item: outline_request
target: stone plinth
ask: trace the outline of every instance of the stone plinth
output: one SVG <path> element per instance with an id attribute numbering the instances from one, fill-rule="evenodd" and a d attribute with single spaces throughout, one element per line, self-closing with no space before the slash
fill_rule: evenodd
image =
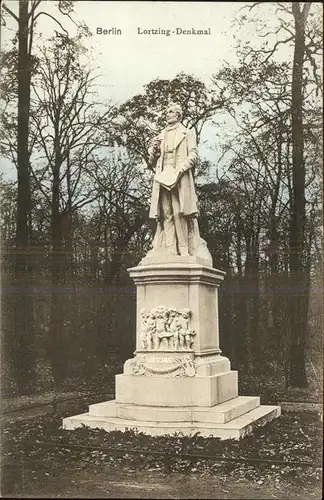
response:
<path id="1" fill-rule="evenodd" d="M 264 423 L 280 415 L 280 406 L 260 406 L 259 397 L 239 397 L 238 392 L 238 373 L 231 370 L 230 361 L 222 355 L 219 347 L 218 312 L 218 288 L 226 273 L 209 267 L 207 261 L 198 257 L 172 257 L 172 263 L 164 255 L 157 257 L 146 257 L 140 266 L 128 270 L 137 287 L 137 307 L 136 350 L 133 358 L 125 361 L 123 374 L 116 375 L 116 400 L 91 405 L 88 413 L 63 419 L 64 429 L 72 429 L 84 425 L 112 430 L 123 430 L 133 428 L 152 435 L 172 434 L 179 431 L 188 436 L 199 431 L 202 435 L 237 439 L 252 431 L 254 423 Z"/>

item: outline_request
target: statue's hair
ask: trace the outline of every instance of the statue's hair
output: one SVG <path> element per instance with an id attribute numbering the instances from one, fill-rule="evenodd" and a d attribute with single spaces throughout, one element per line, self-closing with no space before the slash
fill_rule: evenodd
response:
<path id="1" fill-rule="evenodd" d="M 180 120 L 182 120 L 183 114 L 181 106 L 179 104 L 170 102 L 168 105 L 167 110 L 171 109 L 177 112 L 180 118 Z"/>

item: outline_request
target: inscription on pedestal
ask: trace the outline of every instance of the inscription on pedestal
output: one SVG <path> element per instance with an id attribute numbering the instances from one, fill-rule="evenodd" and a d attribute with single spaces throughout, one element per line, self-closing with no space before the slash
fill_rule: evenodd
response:
<path id="1" fill-rule="evenodd" d="M 166 357 L 148 357 L 146 360 L 147 363 L 172 363 L 176 360 L 174 358 Z"/>
<path id="2" fill-rule="evenodd" d="M 173 351 L 178 350 L 192 350 L 193 338 L 197 333 L 190 327 L 191 310 L 187 308 L 179 310 L 171 308 L 168 309 L 164 306 L 159 306 L 149 311 L 145 308 L 141 310 L 141 325 L 140 334 L 141 348 L 144 350 L 156 350 L 160 349 Z"/>

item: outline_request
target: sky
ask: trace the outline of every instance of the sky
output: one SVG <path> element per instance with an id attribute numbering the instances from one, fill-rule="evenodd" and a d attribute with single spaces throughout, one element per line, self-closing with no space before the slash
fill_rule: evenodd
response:
<path id="1" fill-rule="evenodd" d="M 233 64 L 237 62 L 234 37 L 236 29 L 233 25 L 233 19 L 247 2 L 161 2 L 121 1 L 117 2 L 93 1 L 76 1 L 73 19 L 86 23 L 93 35 L 86 43 L 93 48 L 93 65 L 100 76 L 98 80 L 100 97 L 103 101 L 110 100 L 114 104 L 118 104 L 138 93 L 143 91 L 143 86 L 156 78 L 171 79 L 181 72 L 192 74 L 208 85 L 212 76 L 226 62 Z M 75 35 L 76 29 L 72 22 L 63 16 L 57 16 L 56 2 L 43 0 L 41 10 L 60 19 L 71 35 Z M 43 39 L 53 36 L 58 27 L 50 17 L 44 15 L 39 18 L 37 32 L 42 34 Z M 1 45 L 4 50 L 9 47 L 9 40 L 15 33 L 16 23 L 9 15 L 5 15 L 6 26 L 2 28 Z M 211 126 L 205 126 L 200 147 L 202 156 L 206 157 L 210 155 L 210 146 L 213 133 Z M 14 175 L 14 168 L 6 161 L 0 159 L 0 170 L 10 177 Z M 205 35 L 176 33 L 180 30 L 207 30 L 211 34 Z M 144 32 L 152 29 L 161 30 L 170 30 L 170 36 Z M 18 2 L 14 0 L 4 1 L 17 14 Z M 271 19 L 267 18 L 267 9 L 263 8 L 264 22 L 271 24 Z M 98 34 L 105 29 L 113 29 L 113 34 Z M 254 37 L 255 33 L 247 31 L 244 37 Z M 121 34 L 114 34 L 117 30 L 121 30 Z M 44 43 L 38 39 L 35 49 L 38 43 Z"/>
<path id="2" fill-rule="evenodd" d="M 76 11 L 85 21 L 94 34 L 92 43 L 98 56 L 98 62 L 109 94 L 115 101 L 124 100 L 141 91 L 143 85 L 158 77 L 167 79 L 172 78 L 181 71 L 192 74 L 206 81 L 221 66 L 223 57 L 233 62 L 235 61 L 235 52 L 227 34 L 234 15 L 241 4 L 226 2 L 222 3 L 172 2 L 83 2 L 78 5 Z M 172 34 L 168 36 L 161 34 L 144 34 L 145 30 L 156 29 L 165 30 L 210 29 L 211 35 L 198 35 Z M 109 29 L 115 27 L 122 30 L 122 35 L 102 35 L 95 33 L 98 27 Z"/>

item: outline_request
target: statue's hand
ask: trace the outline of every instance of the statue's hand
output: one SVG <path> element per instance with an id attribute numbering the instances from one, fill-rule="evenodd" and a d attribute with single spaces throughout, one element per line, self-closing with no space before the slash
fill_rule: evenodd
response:
<path id="1" fill-rule="evenodd" d="M 179 177 L 183 175 L 187 170 L 187 168 L 185 164 L 181 164 L 178 170 L 179 172 Z"/>

